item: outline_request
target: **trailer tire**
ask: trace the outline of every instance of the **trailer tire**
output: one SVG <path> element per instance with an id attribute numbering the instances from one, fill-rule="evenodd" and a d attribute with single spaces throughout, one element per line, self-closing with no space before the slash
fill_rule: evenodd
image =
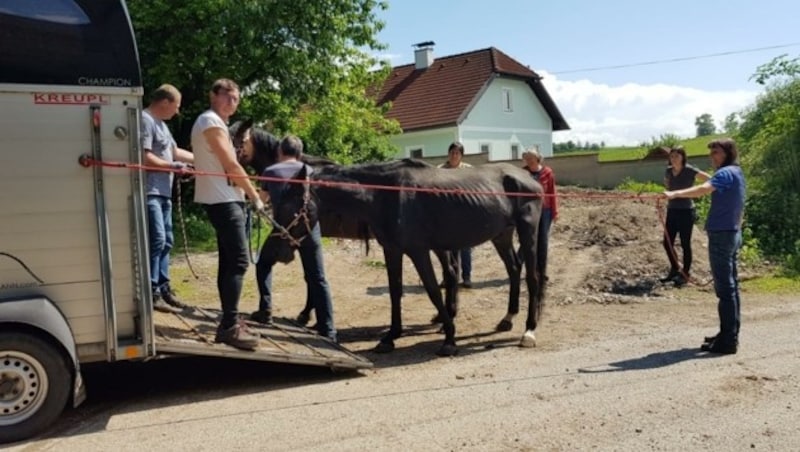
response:
<path id="1" fill-rule="evenodd" d="M 61 351 L 54 345 L 31 333 L 9 331 L 0 333 L 0 443 L 17 441 L 32 437 L 51 425 L 65 408 L 70 395 L 73 375 Z"/>

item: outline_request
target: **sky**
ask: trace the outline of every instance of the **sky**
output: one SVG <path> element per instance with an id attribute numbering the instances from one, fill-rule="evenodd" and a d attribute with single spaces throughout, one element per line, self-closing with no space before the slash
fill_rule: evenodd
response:
<path id="1" fill-rule="evenodd" d="M 791 59 L 800 56 L 800 2 L 796 0 L 637 0 L 387 0 L 388 10 L 376 13 L 385 24 L 377 39 L 389 47 L 379 55 L 394 66 L 414 63 L 413 43 L 435 41 L 434 56 L 446 56 L 491 47 L 497 48 L 544 77 L 543 83 L 572 130 L 554 133 L 554 142 L 574 141 L 604 143 L 608 146 L 635 145 L 667 133 L 689 138 L 696 136 L 695 117 L 710 113 L 719 127 L 726 116 L 752 105 L 764 88 L 749 79 L 758 66 L 786 53 Z M 622 68 L 593 70 L 610 66 L 628 66 Z"/>

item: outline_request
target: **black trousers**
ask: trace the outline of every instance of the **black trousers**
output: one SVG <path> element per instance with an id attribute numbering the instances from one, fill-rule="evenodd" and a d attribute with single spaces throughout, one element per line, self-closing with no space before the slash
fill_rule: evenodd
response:
<path id="1" fill-rule="evenodd" d="M 219 255 L 218 262 L 217 285 L 223 313 L 221 324 L 223 328 L 228 328 L 234 325 L 238 319 L 238 306 L 242 288 L 243 278 L 247 270 L 249 262 L 245 222 L 245 203 L 229 202 L 224 203 L 205 205 L 205 209 L 216 234 Z"/>
<path id="2" fill-rule="evenodd" d="M 695 209 L 667 209 L 666 227 L 667 235 L 663 241 L 663 245 L 667 253 L 672 272 L 678 272 L 680 268 L 676 256 L 674 246 L 676 237 L 680 238 L 681 247 L 683 251 L 683 270 L 686 274 L 690 273 L 692 262 L 692 253 L 691 240 L 696 214 Z"/>

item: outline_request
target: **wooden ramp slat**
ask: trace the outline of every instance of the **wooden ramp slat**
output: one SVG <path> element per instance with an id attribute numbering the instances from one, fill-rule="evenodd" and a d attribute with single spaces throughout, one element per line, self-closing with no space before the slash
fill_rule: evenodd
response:
<path id="1" fill-rule="evenodd" d="M 373 367 L 370 361 L 321 336 L 289 319 L 275 317 L 273 326 L 266 326 L 253 322 L 246 322 L 253 333 L 258 333 L 261 339 L 258 349 L 254 351 L 244 351 L 222 344 L 213 343 L 221 314 L 219 310 L 206 308 L 190 307 L 179 313 L 154 312 L 157 352 L 193 355 L 214 356 L 328 367 L 339 369 L 361 369 Z"/>

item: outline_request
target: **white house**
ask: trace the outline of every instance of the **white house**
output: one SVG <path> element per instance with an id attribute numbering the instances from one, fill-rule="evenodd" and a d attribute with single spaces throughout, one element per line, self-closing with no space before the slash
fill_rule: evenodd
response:
<path id="1" fill-rule="evenodd" d="M 392 102 L 387 116 L 399 121 L 403 133 L 392 140 L 400 148 L 397 157 L 411 157 L 420 158 L 445 156 L 450 143 L 457 140 L 464 144 L 466 154 L 485 154 L 487 162 L 518 159 L 525 148 L 536 146 L 545 157 L 552 155 L 552 132 L 570 128 L 542 84 L 541 76 L 494 47 L 433 59 L 433 42 L 417 44 L 414 64 L 394 67 L 383 85 L 378 98 L 380 104 Z"/>

